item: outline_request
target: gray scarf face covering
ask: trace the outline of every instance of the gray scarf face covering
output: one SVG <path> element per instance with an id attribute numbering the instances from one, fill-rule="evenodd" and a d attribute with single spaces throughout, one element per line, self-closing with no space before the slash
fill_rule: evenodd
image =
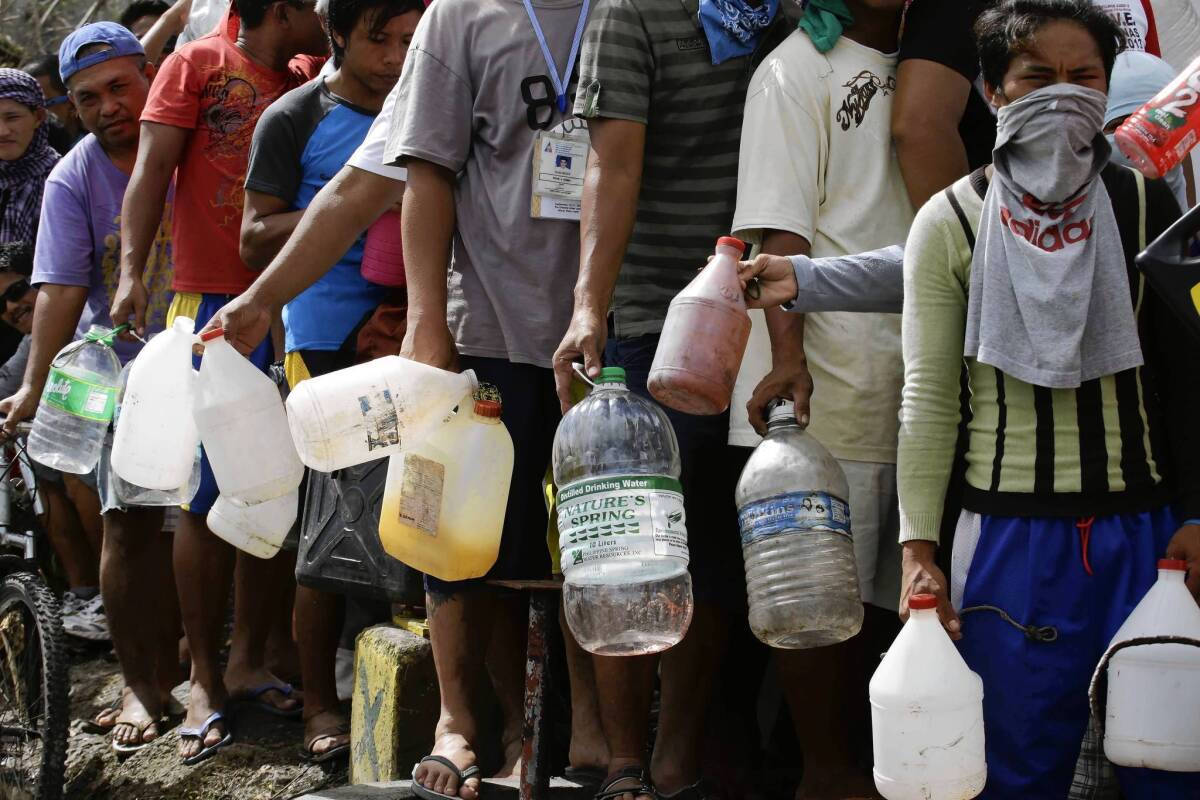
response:
<path id="1" fill-rule="evenodd" d="M 1028 383 L 1049 388 L 1075 388 L 1085 381 L 1143 365 L 1143 360 L 1131 299 L 1123 248 L 1109 197 L 1099 174 L 1111 151 L 1101 132 L 1107 97 L 1102 92 L 1070 84 L 1058 84 L 1035 91 L 1000 109 L 992 179 L 987 192 L 972 261 L 964 354 Z"/>

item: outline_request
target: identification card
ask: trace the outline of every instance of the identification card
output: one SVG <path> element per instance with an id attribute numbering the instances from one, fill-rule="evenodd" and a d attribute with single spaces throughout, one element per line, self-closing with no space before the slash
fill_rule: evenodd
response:
<path id="1" fill-rule="evenodd" d="M 570 119 L 550 131 L 542 132 L 535 137 L 533 154 L 531 216 L 540 219 L 579 220 L 581 215 L 581 200 L 590 142 L 586 125 L 583 121 Z"/>

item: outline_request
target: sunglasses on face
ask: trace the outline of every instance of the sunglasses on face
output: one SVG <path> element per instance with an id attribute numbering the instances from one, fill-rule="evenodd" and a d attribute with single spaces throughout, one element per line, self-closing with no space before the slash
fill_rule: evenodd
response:
<path id="1" fill-rule="evenodd" d="M 23 278 L 12 284 L 0 294 L 0 311 L 9 303 L 16 303 L 20 301 L 28 291 L 31 285 L 29 280 Z"/>

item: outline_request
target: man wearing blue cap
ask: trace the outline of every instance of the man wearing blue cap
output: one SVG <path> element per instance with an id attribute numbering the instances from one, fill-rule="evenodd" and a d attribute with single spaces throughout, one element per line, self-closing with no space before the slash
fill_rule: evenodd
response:
<path id="1" fill-rule="evenodd" d="M 60 48 L 60 74 L 89 134 L 57 164 L 46 182 L 32 281 L 39 289 L 34 311 L 31 352 L 21 389 L 0 404 L 8 431 L 35 413 L 55 353 L 94 324 L 111 327 L 109 308 L 119 275 L 121 205 L 138 150 L 140 117 L 154 73 L 138 40 L 127 29 L 109 21 L 85 26 L 69 35 Z M 123 507 L 109 483 L 110 438 L 95 474 L 105 523 L 98 605 L 101 599 L 127 686 L 114 724 L 113 747 L 120 755 L 141 748 L 160 734 L 159 721 L 166 713 L 178 672 L 177 611 L 171 565 L 171 536 L 164 536 L 162 509 Z M 143 278 L 150 298 L 147 331 L 162 330 L 170 300 L 173 265 L 170 241 L 172 204 L 167 204 Z M 123 364 L 134 358 L 141 344 L 119 341 L 115 348 Z"/>

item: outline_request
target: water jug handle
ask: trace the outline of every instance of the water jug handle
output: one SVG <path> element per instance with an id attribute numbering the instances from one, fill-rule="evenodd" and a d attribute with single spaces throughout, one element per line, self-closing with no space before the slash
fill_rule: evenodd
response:
<path id="1" fill-rule="evenodd" d="M 1135 260 L 1138 267 L 1144 269 L 1147 262 L 1153 262 L 1185 265 L 1200 264 L 1200 254 L 1189 255 L 1186 249 L 1189 243 L 1200 231 L 1200 203 L 1181 217 L 1147 247 Z"/>
<path id="2" fill-rule="evenodd" d="M 1160 644 L 1179 644 L 1200 647 L 1200 640 L 1181 636 L 1162 635 L 1156 636 L 1137 637 L 1112 644 L 1101 658 L 1091 679 L 1088 696 L 1092 722 L 1097 734 L 1097 740 L 1103 742 L 1104 711 L 1101 707 L 1100 699 L 1101 689 L 1106 680 L 1108 664 L 1117 653 L 1124 649 L 1141 646 Z"/>
<path id="3" fill-rule="evenodd" d="M 587 374 L 583 364 L 578 362 L 572 362 L 571 366 L 575 374 L 583 381 L 593 388 L 596 388 L 596 384 L 593 381 Z"/>

